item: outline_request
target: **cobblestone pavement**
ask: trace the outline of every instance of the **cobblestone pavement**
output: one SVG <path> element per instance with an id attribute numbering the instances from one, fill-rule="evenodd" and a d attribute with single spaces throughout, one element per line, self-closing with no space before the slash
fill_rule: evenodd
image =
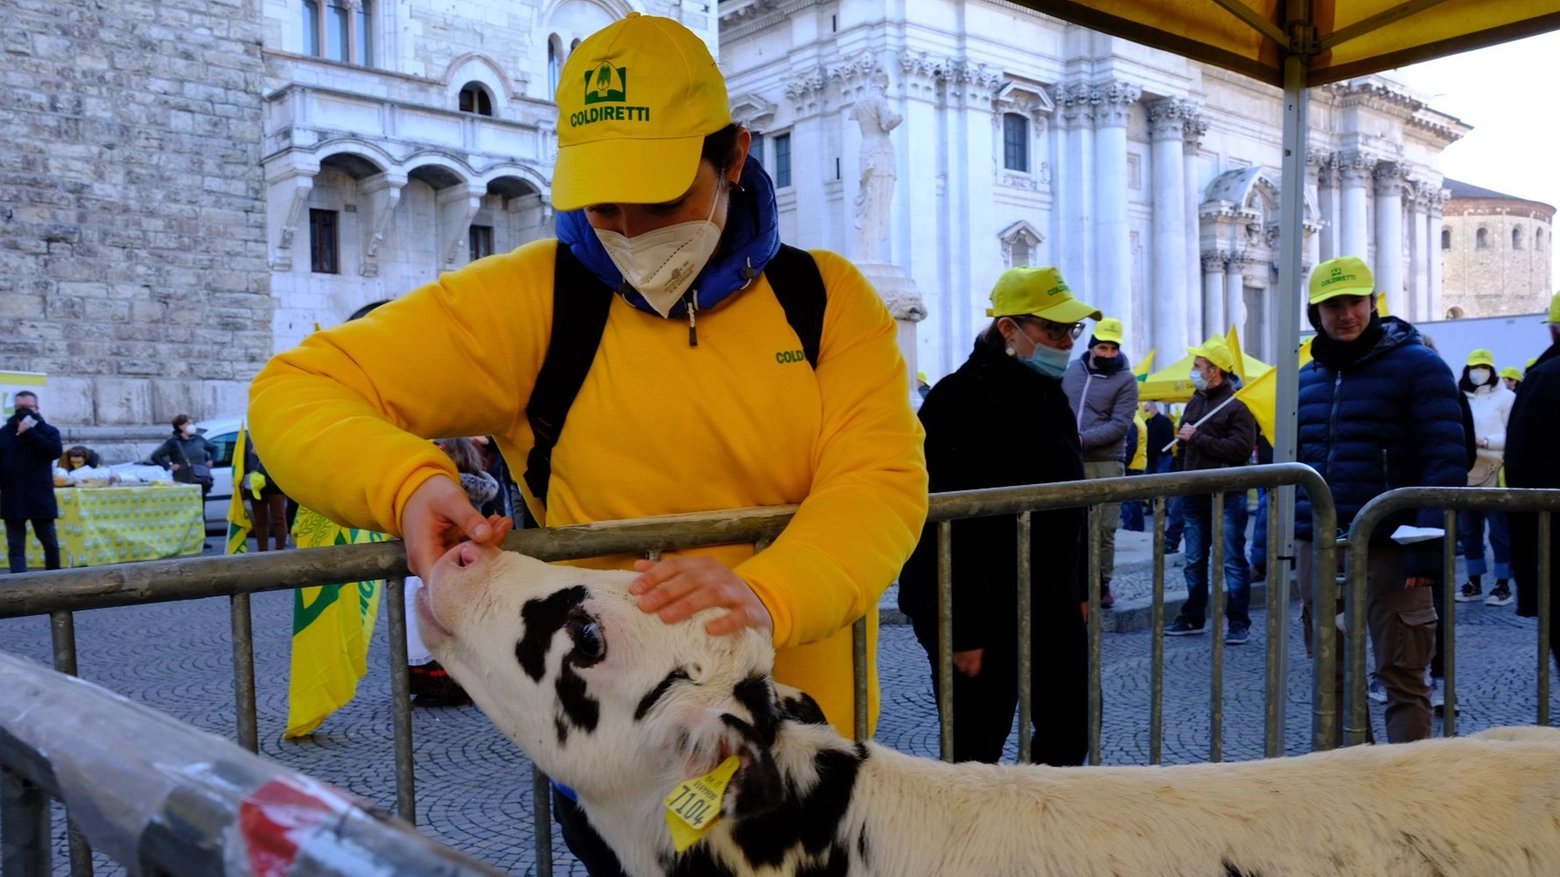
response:
<path id="1" fill-rule="evenodd" d="M 81 676 L 230 739 L 234 735 L 228 601 L 209 600 L 77 613 Z M 418 825 L 428 835 L 515 874 L 534 873 L 529 762 L 473 707 L 416 710 L 414 717 Z M 385 625 L 381 623 L 370 654 L 370 671 L 355 700 L 306 741 L 283 741 L 292 598 L 290 594 L 259 594 L 253 600 L 260 736 L 263 754 L 390 809 L 395 801 Z M 1458 642 L 1461 733 L 1501 724 L 1533 723 L 1536 717 L 1536 625 L 1505 608 L 1461 604 Z M 1148 763 L 1148 702 L 1151 685 L 1148 632 L 1106 633 L 1103 644 L 1103 761 L 1108 764 Z M 884 626 L 879 660 L 884 696 L 878 741 L 913 754 L 935 756 L 937 727 L 926 658 L 906 626 Z M 1165 642 L 1164 762 L 1206 761 L 1209 750 L 1210 638 L 1171 638 Z M 1251 645 L 1226 648 L 1223 715 L 1224 757 L 1230 760 L 1261 757 L 1266 615 L 1256 611 Z M 1309 671 L 1297 633 L 1292 636 L 1286 741 L 1291 754 L 1308 751 Z M 46 662 L 51 652 L 46 618 L 0 620 L 0 647 Z M 553 833 L 558 874 L 582 873 Z M 122 868 L 99 861 L 98 874 L 123 874 Z M 1378 735 L 1382 733 L 1380 708 L 1372 705 Z M 62 851 L 55 872 L 66 873 Z M 1297 630 L 1299 606 L 1291 606 Z"/>

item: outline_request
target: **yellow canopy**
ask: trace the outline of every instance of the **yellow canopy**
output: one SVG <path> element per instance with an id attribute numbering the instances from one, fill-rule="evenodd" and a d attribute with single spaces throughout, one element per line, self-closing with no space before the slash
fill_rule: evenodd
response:
<path id="1" fill-rule="evenodd" d="M 1195 357 L 1189 354 L 1171 365 L 1158 371 L 1146 373 L 1138 372 L 1140 401 L 1173 402 L 1187 402 L 1196 391 L 1189 377 Z M 1248 385 L 1271 372 L 1274 367 L 1242 352 L 1237 330 L 1233 325 L 1227 334 L 1226 342 L 1235 360 L 1235 372 L 1240 376 L 1243 383 Z"/>
<path id="2" fill-rule="evenodd" d="M 1560 0 L 1287 0 L 1013 0 L 1021 5 L 1094 29 L 1236 71 L 1277 86 L 1283 86 L 1283 56 L 1291 50 L 1290 19 L 1310 22 L 1314 30 L 1301 27 L 1299 33 L 1310 35 L 1311 46 L 1294 45 L 1296 52 L 1310 56 L 1306 85 L 1315 86 L 1471 50 L 1560 28 Z"/>

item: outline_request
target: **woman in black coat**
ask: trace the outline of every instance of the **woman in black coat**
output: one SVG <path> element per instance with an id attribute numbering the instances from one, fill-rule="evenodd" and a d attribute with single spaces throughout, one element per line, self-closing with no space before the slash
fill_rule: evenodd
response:
<path id="1" fill-rule="evenodd" d="M 920 407 L 931 492 L 1083 480 L 1084 474 L 1077 423 L 1059 382 L 1084 318 L 1101 318 L 1096 309 L 1075 300 L 1055 268 L 1015 268 L 1003 273 L 992 294 L 994 321 L 977 341 L 967 362 L 936 384 Z M 958 521 L 953 526 L 954 760 L 999 762 L 1017 703 L 1016 517 L 1000 516 Z M 1031 514 L 1033 755 L 1035 762 L 1060 766 L 1082 764 L 1087 754 L 1087 636 L 1085 626 L 1085 509 L 1064 509 Z M 937 525 L 928 523 L 918 547 L 901 574 L 899 600 L 932 664 L 933 687 L 937 689 Z"/>
<path id="2" fill-rule="evenodd" d="M 150 460 L 155 464 L 171 470 L 175 482 L 201 484 L 203 491 L 203 496 L 211 491 L 213 484 L 210 468 L 215 457 L 215 448 L 201 435 L 196 432 L 192 417 L 181 413 L 172 420 L 173 434 L 160 445 L 150 456 Z"/>

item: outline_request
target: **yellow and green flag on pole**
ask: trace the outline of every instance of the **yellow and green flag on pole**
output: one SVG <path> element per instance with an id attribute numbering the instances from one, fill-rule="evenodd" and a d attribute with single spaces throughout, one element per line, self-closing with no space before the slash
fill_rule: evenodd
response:
<path id="1" fill-rule="evenodd" d="M 367 669 L 366 656 L 378 613 L 383 580 L 376 580 L 302 588 L 295 591 L 288 723 L 284 736 L 289 739 L 308 735 L 318 728 L 329 715 L 351 701 Z M 295 545 L 300 549 L 325 546 L 381 542 L 387 538 L 383 533 L 341 526 L 308 508 L 300 508 L 292 532 Z"/>
<path id="2" fill-rule="evenodd" d="M 242 492 L 247 441 L 247 423 L 241 423 L 237 442 L 235 446 L 232 469 L 233 487 L 227 518 L 229 526 L 225 547 L 225 554 L 245 553 L 247 549 L 247 541 L 253 526 Z"/>

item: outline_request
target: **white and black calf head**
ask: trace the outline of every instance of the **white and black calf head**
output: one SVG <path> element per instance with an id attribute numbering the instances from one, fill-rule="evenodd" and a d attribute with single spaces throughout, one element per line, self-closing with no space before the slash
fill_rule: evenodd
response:
<path id="1" fill-rule="evenodd" d="M 743 760 L 726 802 L 728 812 L 767 808 L 775 801 L 779 776 L 771 751 L 778 723 L 785 717 L 821 722 L 823 716 L 811 699 L 799 693 L 778 694 L 771 680 L 773 649 L 759 632 L 748 630 L 732 636 L 710 637 L 702 628 L 718 611 L 707 611 L 670 626 L 641 611 L 627 589 L 635 573 L 554 566 L 517 554 L 462 543 L 443 555 L 430 574 L 418 606 L 423 638 L 436 658 L 469 692 L 478 706 L 549 775 L 573 788 L 585 799 L 605 800 L 668 792 L 677 781 L 707 773 L 733 753 Z"/>

